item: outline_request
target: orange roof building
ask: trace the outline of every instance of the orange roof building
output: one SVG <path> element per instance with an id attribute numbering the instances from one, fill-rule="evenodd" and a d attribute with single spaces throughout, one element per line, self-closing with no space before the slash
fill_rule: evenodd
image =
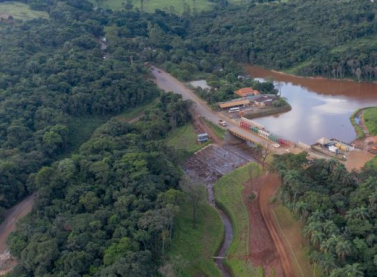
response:
<path id="1" fill-rule="evenodd" d="M 234 92 L 236 94 L 242 97 L 250 96 L 251 95 L 259 95 L 260 93 L 259 91 L 255 90 L 254 89 L 250 87 L 245 87 L 247 88 L 242 88 Z"/>

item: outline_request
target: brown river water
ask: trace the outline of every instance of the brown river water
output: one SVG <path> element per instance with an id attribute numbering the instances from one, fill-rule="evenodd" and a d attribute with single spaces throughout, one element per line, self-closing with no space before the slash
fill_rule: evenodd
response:
<path id="1" fill-rule="evenodd" d="M 377 106 L 377 83 L 361 83 L 345 80 L 338 80 L 319 78 L 307 78 L 294 76 L 268 70 L 255 66 L 246 66 L 246 71 L 254 78 L 259 78 L 264 79 L 269 77 L 273 78 L 274 82 L 282 82 L 281 91 L 282 96 L 286 98 L 292 107 L 292 110 L 283 114 L 255 119 L 255 121 L 261 124 L 270 131 L 278 135 L 295 142 L 301 141 L 310 144 L 322 137 L 332 138 L 336 138 L 346 142 L 352 142 L 356 137 L 356 133 L 350 121 L 350 117 L 355 110 L 364 107 Z"/>

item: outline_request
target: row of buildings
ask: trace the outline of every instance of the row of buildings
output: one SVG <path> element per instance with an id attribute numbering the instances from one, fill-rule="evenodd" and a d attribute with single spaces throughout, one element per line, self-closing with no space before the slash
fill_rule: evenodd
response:
<path id="1" fill-rule="evenodd" d="M 228 109 L 238 107 L 246 107 L 251 105 L 252 104 L 259 107 L 271 106 L 273 102 L 277 99 L 277 96 L 272 94 L 268 94 L 262 95 L 259 91 L 255 90 L 250 87 L 246 88 L 243 88 L 233 92 L 237 95 L 241 97 L 241 98 L 226 102 L 222 102 L 218 104 L 221 109 Z"/>

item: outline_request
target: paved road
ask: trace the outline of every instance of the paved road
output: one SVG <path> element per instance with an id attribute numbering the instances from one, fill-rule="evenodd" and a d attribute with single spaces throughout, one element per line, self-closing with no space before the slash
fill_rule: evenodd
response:
<path id="1" fill-rule="evenodd" d="M 216 112 L 211 110 L 204 101 L 194 94 L 191 90 L 187 88 L 178 80 L 169 74 L 160 69 L 153 67 L 152 74 L 155 76 L 158 87 L 163 90 L 169 92 L 173 92 L 179 94 L 181 94 L 184 100 L 192 100 L 195 104 L 194 110 L 197 115 L 203 116 L 208 120 L 214 123 L 214 124 L 218 124 L 219 120 L 223 118 Z M 241 133 L 242 135 L 251 139 L 253 141 L 265 145 L 269 142 L 258 136 L 256 136 L 249 132 L 239 127 L 238 122 L 237 124 L 231 121 L 227 121 L 229 127 L 236 131 Z"/>

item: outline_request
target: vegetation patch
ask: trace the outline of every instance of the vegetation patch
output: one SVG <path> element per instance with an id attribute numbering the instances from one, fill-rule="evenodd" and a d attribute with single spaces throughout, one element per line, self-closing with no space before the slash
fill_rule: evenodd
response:
<path id="1" fill-rule="evenodd" d="M 149 101 L 134 108 L 129 109 L 125 112 L 115 117 L 116 120 L 127 122 L 131 121 L 131 120 L 143 115 L 145 111 L 154 107 L 157 102 L 158 98 L 154 98 Z"/>
<path id="2" fill-rule="evenodd" d="M 365 109 L 363 114 L 364 118 L 364 123 L 366 127 L 371 135 L 377 135 L 377 107 L 373 107 L 375 108 L 371 108 Z"/>
<path id="3" fill-rule="evenodd" d="M 355 129 L 355 130 L 357 134 L 357 139 L 363 139 L 365 136 L 364 130 L 362 129 L 360 125 L 356 123 L 355 118 L 363 109 L 359 109 L 353 113 L 350 118 L 350 120 Z M 364 115 L 365 117 L 365 112 Z"/>
<path id="4" fill-rule="evenodd" d="M 192 223 L 192 208 L 186 199 L 180 207 L 180 211 L 175 222 L 175 230 L 168 255 L 171 262 L 176 271 L 180 272 L 182 277 L 197 276 L 202 276 L 221 277 L 221 273 L 214 263 L 213 258 L 221 244 L 224 234 L 224 228 L 220 217 L 216 210 L 207 203 L 200 204 L 197 215 L 197 228 L 194 230 Z M 182 259 L 183 263 L 178 262 Z"/>
<path id="5" fill-rule="evenodd" d="M 0 15 L 3 14 L 7 14 L 11 15 L 14 19 L 25 20 L 30 20 L 38 18 L 41 18 L 48 19 L 49 17 L 48 13 L 43 11 L 36 11 L 31 9 L 29 5 L 23 3 L 17 2 L 3 2 L 5 3 L 0 3 Z"/>
<path id="6" fill-rule="evenodd" d="M 190 11 L 192 14 L 195 10 L 199 12 L 202 11 L 209 10 L 213 7 L 213 3 L 207 0 L 188 0 L 184 1 L 180 0 L 155 0 L 151 1 L 135 0 L 126 1 L 122 0 L 90 0 L 93 4 L 100 7 L 104 9 L 118 10 L 129 9 L 137 9 L 148 12 L 153 12 L 158 9 L 163 11 L 176 13 L 179 14 Z"/>
<path id="7" fill-rule="evenodd" d="M 69 132 L 68 140 L 70 144 L 70 148 L 69 153 L 76 151 L 85 141 L 89 140 L 94 131 L 101 125 L 109 119 L 105 117 L 98 117 L 93 116 L 93 117 L 71 117 L 68 124 Z"/>
<path id="8" fill-rule="evenodd" d="M 262 173 L 261 167 L 255 163 L 250 163 L 247 165 L 239 168 L 218 180 L 215 184 L 214 190 L 216 203 L 226 212 L 230 219 L 233 227 L 233 240 L 229 248 L 225 262 L 236 277 L 250 276 L 250 272 L 253 272 L 251 264 L 250 264 L 245 261 L 245 257 L 249 255 L 249 228 L 250 230 L 249 215 L 242 199 L 242 193 L 244 189 L 244 183 L 250 179 L 250 172 L 249 168 L 250 164 L 253 168 L 252 173 L 252 177 L 255 178 Z"/>
<path id="9" fill-rule="evenodd" d="M 285 106 L 276 108 L 274 107 L 267 107 L 263 109 L 259 109 L 256 111 L 245 115 L 246 118 L 250 119 L 267 116 L 271 115 L 278 114 L 290 111 L 293 108 L 287 103 Z"/>
<path id="10" fill-rule="evenodd" d="M 173 147 L 178 150 L 182 150 L 188 154 L 186 155 L 191 155 L 202 148 L 210 143 L 210 142 L 203 143 L 199 143 L 197 140 L 197 134 L 192 124 L 190 123 L 178 128 L 177 128 L 170 132 L 167 138 L 167 145 Z"/>
<path id="11" fill-rule="evenodd" d="M 302 239 L 297 239 L 302 237 L 302 225 L 300 221 L 295 220 L 294 216 L 287 208 L 282 205 L 277 205 L 273 210 L 273 214 L 275 218 L 275 222 L 276 228 L 280 234 L 283 239 L 284 243 L 288 246 L 290 258 L 295 272 L 297 277 L 318 277 L 322 276 L 320 270 L 317 265 L 310 264 L 308 255 L 309 247 Z"/>
<path id="12" fill-rule="evenodd" d="M 222 140 L 227 131 L 223 129 L 215 124 L 211 122 L 206 119 L 204 119 L 205 124 L 211 129 L 218 138 Z"/>

